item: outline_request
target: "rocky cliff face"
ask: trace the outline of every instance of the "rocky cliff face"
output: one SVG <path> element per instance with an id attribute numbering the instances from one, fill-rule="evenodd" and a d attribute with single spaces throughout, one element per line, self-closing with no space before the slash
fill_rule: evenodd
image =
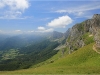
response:
<path id="1" fill-rule="evenodd" d="M 86 45 L 95 41 L 96 42 L 96 46 L 99 47 L 100 47 L 100 14 L 96 14 L 91 18 L 93 19 L 89 19 L 81 23 L 75 25 L 70 29 L 70 33 L 69 30 L 67 31 L 69 32 L 68 37 L 66 41 L 66 45 L 69 49 L 71 51 L 77 50 L 77 49 Z"/>
<path id="2" fill-rule="evenodd" d="M 93 31 L 91 31 L 94 36 L 94 39 L 96 43 L 96 46 L 100 48 L 100 14 L 95 14 L 92 19 L 91 22 L 91 30 Z"/>

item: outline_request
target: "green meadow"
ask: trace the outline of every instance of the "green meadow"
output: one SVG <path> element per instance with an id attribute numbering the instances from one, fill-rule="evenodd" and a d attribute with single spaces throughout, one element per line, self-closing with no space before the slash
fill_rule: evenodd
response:
<path id="1" fill-rule="evenodd" d="M 100 54 L 96 53 L 93 49 L 93 47 L 94 43 L 90 44 L 79 49 L 80 50 L 74 51 L 74 52 L 70 54 L 66 54 L 63 56 L 61 55 L 61 51 L 60 51 L 55 55 L 51 58 L 43 62 L 31 67 L 32 68 L 27 69 L 12 71 L 1 71 L 0 74 L 23 74 L 21 75 L 28 74 L 100 74 Z M 50 61 L 52 60 L 53 62 Z"/>

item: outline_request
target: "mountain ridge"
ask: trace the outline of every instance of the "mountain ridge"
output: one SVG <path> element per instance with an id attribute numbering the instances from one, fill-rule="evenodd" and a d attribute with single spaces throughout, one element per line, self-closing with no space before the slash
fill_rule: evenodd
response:
<path id="1" fill-rule="evenodd" d="M 93 50 L 93 44 L 95 44 L 95 49 L 99 49 L 100 45 L 100 14 L 94 14 L 92 18 L 84 21 L 80 23 L 76 24 L 71 28 L 69 29 L 64 33 L 57 32 L 55 31 L 47 36 L 46 40 L 41 42 L 34 45 L 35 44 L 32 44 L 23 48 L 22 47 L 22 51 L 21 53 L 27 52 L 25 53 L 28 53 L 24 55 L 19 57 L 20 58 L 13 59 L 13 63 L 12 60 L 8 61 L 9 62 L 8 65 L 10 64 L 11 66 L 12 64 L 15 65 L 17 67 L 15 64 L 17 63 L 19 68 L 20 66 L 22 70 L 23 69 L 24 69 L 28 68 L 33 65 L 33 66 L 37 64 L 39 61 L 39 63 L 44 62 L 47 60 L 47 59 L 51 58 L 55 55 L 56 55 L 58 51 L 59 54 L 57 58 L 56 56 L 56 60 L 52 60 L 52 59 L 46 64 L 54 64 L 52 63 L 56 64 L 51 66 L 59 65 L 59 63 L 64 66 L 65 64 L 70 67 L 76 66 L 74 65 L 80 63 L 81 63 L 80 65 L 84 66 L 84 63 L 87 64 L 89 62 L 88 60 L 92 60 L 90 59 L 93 58 L 93 60 L 95 59 L 92 56 L 92 53 L 91 55 L 90 54 L 88 51 L 92 52 L 97 58 L 99 55 L 99 53 L 97 57 L 96 54 Z M 58 66 L 56 66 L 56 68 L 59 72 L 61 70 L 58 70 Z M 69 59 L 68 60 L 69 55 L 72 59 Z M 83 62 L 85 60 L 86 60 L 87 58 L 87 60 L 88 62 Z M 86 53 L 86 56 L 82 56 L 85 54 L 83 53 Z M 93 62 L 93 65 L 95 65 L 94 63 L 96 62 Z M 8 69 L 7 69 L 5 70 L 8 70 L 9 70 L 9 68 L 8 66 L 8 68 Z M 13 66 L 14 70 L 16 69 Z M 92 57 L 89 57 L 89 55 L 90 55 Z M 19 63 L 19 59 L 21 60 Z M 43 63 L 43 64 L 44 65 L 46 63 Z M 1 63 L 1 68 L 2 66 L 2 64 Z M 31 58 L 35 57 L 34 58 L 34 59 Z M 18 60 L 18 62 L 15 61 Z M 74 59 L 75 63 L 73 61 Z M 78 61 L 81 60 L 81 62 Z M 78 67 L 77 66 L 75 67 L 74 68 Z M 82 53 L 79 52 L 84 52 Z M 97 59 L 96 61 L 98 62 Z M 90 66 L 92 67 L 91 64 Z M 78 55 L 77 54 L 78 51 Z M 66 58 L 67 58 L 66 60 L 65 58 Z M 38 65 L 37 67 L 39 67 Z M 85 66 L 84 68 L 86 68 Z M 2 67 L 1 69 L 2 71 Z M 4 70 L 6 69 L 4 68 Z M 48 69 L 50 69 L 49 67 Z M 76 56 L 73 56 L 74 55 Z M 45 58 L 42 58 L 43 57 Z M 78 57 L 78 60 L 77 58 Z M 82 57 L 82 60 L 81 58 Z M 67 63 L 69 64 L 66 64 Z M 4 66 L 4 63 L 3 65 Z M 96 65 L 97 67 L 97 64 Z"/>
<path id="2" fill-rule="evenodd" d="M 100 26 L 100 14 L 94 14 L 92 18 L 93 19 L 89 19 L 85 21 L 84 21 L 81 23 L 75 24 L 70 30 L 68 38 L 66 40 L 66 45 L 69 49 L 69 50 L 73 51 L 76 49 L 73 47 L 77 46 L 77 48 L 80 48 L 90 43 L 87 43 L 86 42 L 87 40 L 83 38 L 86 37 L 87 37 L 91 39 L 91 40 L 90 44 L 92 42 L 95 41 L 96 42 L 96 46 L 99 47 L 100 45 L 100 35 L 99 37 L 100 33 L 99 34 L 100 28 L 99 30 Z"/>

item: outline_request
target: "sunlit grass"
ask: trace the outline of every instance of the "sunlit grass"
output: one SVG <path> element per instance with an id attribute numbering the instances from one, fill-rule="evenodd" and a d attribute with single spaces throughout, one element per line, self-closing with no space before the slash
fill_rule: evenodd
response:
<path id="1" fill-rule="evenodd" d="M 65 56 L 61 58 L 54 61 L 53 63 L 41 64 L 40 64 L 39 68 L 38 66 L 36 67 L 33 66 L 32 68 L 28 69 L 14 71 L 6 72 L 8 71 L 0 72 L 0 74 L 100 74 L 100 54 L 96 53 L 92 48 L 92 47 L 94 43 L 91 44 L 79 49 L 79 50 L 76 51 L 71 54 Z M 48 62 L 48 61 L 54 59 L 52 58 L 56 58 L 61 55 L 60 54 L 58 51 L 58 54 L 53 57 L 45 62 L 45 63 Z"/>

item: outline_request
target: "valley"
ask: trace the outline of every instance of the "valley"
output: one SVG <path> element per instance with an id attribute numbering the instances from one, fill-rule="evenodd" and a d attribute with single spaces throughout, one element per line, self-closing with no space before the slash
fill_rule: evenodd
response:
<path id="1" fill-rule="evenodd" d="M 99 68 L 100 64 L 99 62 L 100 62 L 99 58 L 100 60 L 100 55 L 93 50 L 92 47 L 94 44 L 93 42 L 92 44 L 90 44 L 82 48 L 81 48 L 78 50 L 69 55 L 64 55 L 66 56 L 61 57 L 58 59 L 59 56 L 61 56 L 59 53 L 53 56 L 53 57 L 46 61 L 36 65 L 37 66 L 33 66 L 29 69 L 26 69 L 14 71 L 10 71 L 0 72 L 2 74 L 23 74 L 21 75 L 26 74 L 73 74 L 71 73 L 76 74 L 99 74 L 100 72 L 99 73 L 100 67 Z M 53 63 L 51 63 L 48 61 L 53 60 L 56 59 Z"/>
<path id="2" fill-rule="evenodd" d="M 62 33 L 55 31 L 51 33 L 47 34 L 43 34 L 43 36 L 37 35 L 30 36 L 26 35 L 22 36 L 17 36 L 18 38 L 15 37 L 7 38 L 1 42 L 3 42 L 4 43 L 0 45 L 0 74 L 23 74 L 21 75 L 28 74 L 100 74 L 100 42 L 99 44 L 100 39 L 99 30 L 100 32 L 99 26 L 100 28 L 100 14 L 94 14 L 92 19 L 87 20 L 81 23 L 75 24 L 74 26 L 64 33 Z"/>

